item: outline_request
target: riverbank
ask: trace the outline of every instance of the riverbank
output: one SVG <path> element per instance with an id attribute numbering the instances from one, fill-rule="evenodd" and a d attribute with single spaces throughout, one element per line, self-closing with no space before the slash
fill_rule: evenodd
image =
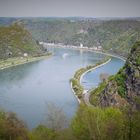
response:
<path id="1" fill-rule="evenodd" d="M 100 50 L 96 50 L 93 48 L 84 47 L 83 45 L 83 47 L 77 46 L 68 45 L 58 44 L 51 43 L 41 42 L 42 46 L 43 44 L 45 48 L 46 45 L 46 47 L 49 46 L 49 47 L 64 48 L 78 50 L 88 51 L 97 53 L 109 56 L 121 59 L 121 60 L 126 61 L 126 57 L 120 56 L 117 54 L 110 53 L 102 49 Z"/>
<path id="2" fill-rule="evenodd" d="M 99 65 L 97 65 L 97 66 L 90 69 L 84 72 L 80 77 L 80 84 L 81 84 L 83 76 L 89 72 L 96 69 L 105 65 L 111 61 L 111 57 L 110 59 L 103 63 Z"/>
<path id="3" fill-rule="evenodd" d="M 30 57 L 32 56 L 28 57 L 17 57 L 9 58 L 5 60 L 0 60 L 0 70 L 1 70 L 12 67 L 19 65 L 20 65 L 32 62 L 37 61 L 48 58 L 52 56 L 52 53 L 47 54 L 42 56 L 36 57 Z"/>
<path id="4" fill-rule="evenodd" d="M 87 66 L 86 68 L 82 68 L 76 71 L 73 77 L 70 81 L 70 83 L 72 91 L 74 94 L 80 105 L 81 101 L 82 102 L 86 104 L 90 104 L 86 102 L 88 101 L 86 100 L 85 99 L 84 94 L 85 96 L 87 91 L 85 90 L 84 89 L 82 85 L 81 86 L 81 81 L 84 75 L 88 72 L 98 68 L 110 62 L 111 60 L 111 58 L 106 58 L 106 59 L 94 65 Z"/>
<path id="5" fill-rule="evenodd" d="M 81 80 L 86 73 L 102 66 L 106 64 L 111 61 L 111 59 L 107 61 L 108 62 L 102 63 L 103 64 L 97 66 L 96 68 L 96 66 L 92 68 L 87 70 L 81 75 L 80 79 L 78 79 L 72 78 L 71 80 L 71 84 L 70 82 L 72 91 L 73 92 L 79 103 L 81 103 L 82 100 L 82 102 L 84 101 L 87 105 L 91 105 L 89 99 L 90 95 L 89 91 L 85 90 L 81 85 Z M 120 56 L 117 54 L 112 54 L 102 49 L 100 50 L 94 50 L 93 48 L 83 47 L 77 46 L 65 45 L 61 44 L 47 43 L 42 42 L 41 44 L 42 44 L 47 47 L 47 46 L 51 47 L 60 48 L 64 48 L 78 50 L 86 51 L 102 54 L 110 57 L 114 57 L 120 59 L 125 62 L 126 60 L 126 58 L 122 56 Z M 73 87 L 73 86 L 72 82 L 73 83 L 77 86 Z M 82 72 L 82 69 L 81 70 Z"/>

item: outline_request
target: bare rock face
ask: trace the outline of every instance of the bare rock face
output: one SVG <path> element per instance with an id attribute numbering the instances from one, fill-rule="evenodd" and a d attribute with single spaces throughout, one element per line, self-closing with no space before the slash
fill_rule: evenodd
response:
<path id="1" fill-rule="evenodd" d="M 117 86 L 118 87 L 116 82 L 114 81 L 110 81 L 106 87 L 100 95 L 100 100 L 99 98 L 100 102 L 99 100 L 99 106 L 104 107 L 113 106 L 118 107 L 122 106 L 127 105 L 127 101 L 118 94 L 118 90 Z"/>
<path id="2" fill-rule="evenodd" d="M 132 48 L 124 67 L 110 80 L 105 88 L 101 93 L 99 99 L 99 105 L 103 107 L 112 106 L 123 106 L 129 104 L 130 104 L 137 108 L 140 108 L 140 42 L 136 42 Z"/>
<path id="3" fill-rule="evenodd" d="M 126 65 L 125 72 L 127 76 L 125 81 L 126 91 L 126 95 L 127 101 L 133 105 L 136 105 L 137 108 L 138 106 L 137 100 L 138 101 L 140 97 L 140 42 L 137 42 L 133 47 L 129 56 L 129 57 L 126 62 L 125 67 Z"/>

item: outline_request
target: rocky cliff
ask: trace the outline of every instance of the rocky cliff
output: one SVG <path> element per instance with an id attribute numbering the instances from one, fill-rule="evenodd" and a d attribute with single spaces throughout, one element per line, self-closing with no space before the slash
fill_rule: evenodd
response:
<path id="1" fill-rule="evenodd" d="M 98 90 L 101 93 L 96 94 L 96 97 L 98 94 L 98 99 L 97 103 L 98 105 L 103 107 L 112 106 L 123 106 L 129 104 L 133 105 L 134 107 L 139 108 L 140 94 L 140 41 L 138 42 L 136 42 L 132 48 L 130 53 L 124 66 L 116 75 L 110 77 L 108 83 L 104 84 L 105 85 L 104 88 L 100 88 L 100 86 L 99 86 Z M 93 98 L 95 96 L 94 91 L 92 97 Z M 99 89 L 103 89 L 101 90 L 99 90 Z"/>

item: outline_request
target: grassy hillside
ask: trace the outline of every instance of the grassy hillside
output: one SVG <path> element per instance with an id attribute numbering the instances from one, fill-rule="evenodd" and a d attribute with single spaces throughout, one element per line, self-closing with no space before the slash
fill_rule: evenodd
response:
<path id="1" fill-rule="evenodd" d="M 24 56 L 22 55 L 25 53 L 26 53 L 30 56 L 36 56 L 42 54 L 42 52 L 43 52 L 41 48 L 37 43 L 32 37 L 32 35 L 21 25 L 17 24 L 13 24 L 9 26 L 0 26 L 0 58 L 2 59 L 6 59 L 10 57 Z"/>

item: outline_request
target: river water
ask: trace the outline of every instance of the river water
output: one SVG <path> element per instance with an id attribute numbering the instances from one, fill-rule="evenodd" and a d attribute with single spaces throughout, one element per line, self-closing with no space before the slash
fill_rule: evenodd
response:
<path id="1" fill-rule="evenodd" d="M 0 108 L 1 108 L 7 111 L 11 111 L 16 113 L 22 120 L 26 122 L 29 128 L 35 128 L 38 124 L 43 123 L 46 117 L 47 107 L 46 103 L 52 103 L 57 106 L 62 107 L 69 118 L 73 116 L 78 106 L 78 103 L 71 90 L 69 81 L 73 76 L 76 70 L 80 68 L 90 64 L 94 64 L 100 60 L 104 59 L 104 55 L 91 52 L 85 52 L 77 50 L 66 49 L 58 48 L 54 48 L 50 50 L 55 54 L 51 58 L 13 67 L 6 69 L 0 71 Z M 99 81 L 98 76 L 102 69 L 97 70 L 97 74 L 92 72 L 87 74 L 83 79 L 84 86 L 87 88 L 97 85 L 94 81 L 95 77 L 97 82 Z M 106 65 L 106 71 L 108 70 L 109 73 L 114 73 L 123 65 L 122 61 L 114 57 L 109 65 Z"/>
<path id="2" fill-rule="evenodd" d="M 109 75 L 107 76 L 112 75 L 118 72 L 119 69 L 124 65 L 124 61 L 123 61 L 120 59 L 113 57 L 112 57 L 111 61 L 108 63 L 104 65 L 103 66 L 96 69 L 85 74 L 82 79 L 81 83 L 84 88 L 85 89 L 87 90 L 97 87 L 101 81 L 100 74 L 104 74 L 107 75 L 105 74 Z"/>

